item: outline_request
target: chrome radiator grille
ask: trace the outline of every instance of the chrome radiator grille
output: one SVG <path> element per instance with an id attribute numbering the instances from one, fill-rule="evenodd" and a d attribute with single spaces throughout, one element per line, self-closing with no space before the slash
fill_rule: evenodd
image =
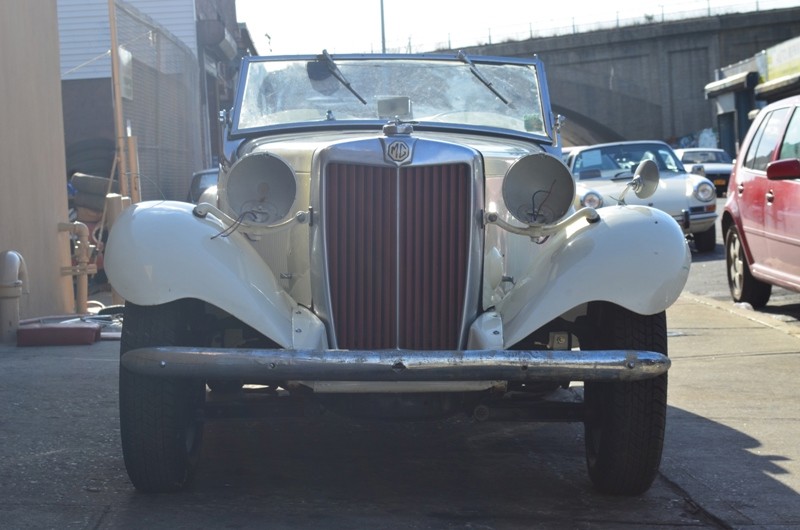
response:
<path id="1" fill-rule="evenodd" d="M 459 345 L 467 283 L 472 198 L 470 166 L 466 164 L 453 164 L 396 168 L 332 163 L 325 168 L 324 214 L 332 319 L 338 349 L 386 349 L 397 348 L 423 350 L 456 349 Z"/>

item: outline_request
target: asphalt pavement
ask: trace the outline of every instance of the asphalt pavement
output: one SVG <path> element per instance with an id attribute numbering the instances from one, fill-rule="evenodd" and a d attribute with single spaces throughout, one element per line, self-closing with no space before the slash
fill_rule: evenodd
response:
<path id="1" fill-rule="evenodd" d="M 566 423 L 537 426 L 438 425 L 411 432 L 385 426 L 350 426 L 337 431 L 312 426 L 295 435 L 249 423 L 212 430 L 206 437 L 210 452 L 231 453 L 214 459 L 205 449 L 197 484 L 189 493 L 148 497 L 135 492 L 127 480 L 120 452 L 117 404 L 118 340 L 102 340 L 88 346 L 19 347 L 0 344 L 0 527 L 5 528 L 615 528 L 800 528 L 800 411 L 797 388 L 800 371 L 800 324 L 686 292 L 668 312 L 670 368 L 668 429 L 660 475 L 650 491 L 638 498 L 609 498 L 593 493 L 584 475 L 581 426 Z M 343 446 L 330 449 L 337 439 Z"/>

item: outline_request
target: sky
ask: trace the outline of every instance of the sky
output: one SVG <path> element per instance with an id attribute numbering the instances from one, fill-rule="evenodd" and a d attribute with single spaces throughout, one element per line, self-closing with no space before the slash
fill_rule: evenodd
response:
<path id="1" fill-rule="evenodd" d="M 386 52 L 415 53 L 444 48 L 454 48 L 605 28 L 641 22 L 686 18 L 686 14 L 702 16 L 800 6 L 799 0 L 492 0 L 285 0 L 236 0 L 237 18 L 247 24 L 258 53 L 262 55 L 317 54 L 326 49 L 331 53 L 380 53 L 385 46 Z"/>

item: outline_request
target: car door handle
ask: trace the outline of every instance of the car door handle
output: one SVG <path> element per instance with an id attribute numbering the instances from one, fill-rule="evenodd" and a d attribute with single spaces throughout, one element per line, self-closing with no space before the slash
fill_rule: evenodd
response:
<path id="1" fill-rule="evenodd" d="M 737 187 L 737 191 L 740 195 L 743 193 L 744 189 L 744 185 L 741 183 L 739 183 Z"/>
<path id="2" fill-rule="evenodd" d="M 769 190 L 766 195 L 766 199 L 768 204 L 772 204 L 774 201 L 775 196 L 772 190 Z"/>

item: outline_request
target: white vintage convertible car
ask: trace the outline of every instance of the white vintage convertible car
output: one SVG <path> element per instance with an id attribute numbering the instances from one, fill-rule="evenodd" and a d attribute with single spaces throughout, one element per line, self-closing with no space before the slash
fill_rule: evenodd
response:
<path id="1" fill-rule="evenodd" d="M 690 268 L 690 252 L 679 224 L 664 211 L 641 205 L 598 209 L 574 207 L 575 182 L 562 161 L 557 118 L 552 114 L 543 65 L 537 58 L 509 59 L 463 55 L 329 55 L 244 58 L 234 107 L 223 115 L 226 151 L 217 186 L 205 191 L 198 204 L 173 201 L 142 202 L 129 207 L 114 224 L 106 249 L 105 267 L 113 287 L 126 300 L 121 345 L 119 397 L 122 445 L 128 475 L 136 488 L 147 493 L 180 490 L 194 474 L 205 420 L 237 415 L 237 403 L 301 410 L 308 405 L 363 418 L 420 419 L 466 414 L 478 421 L 568 421 L 584 423 L 589 477 L 599 492 L 634 495 L 647 490 L 659 469 L 665 426 L 668 367 L 666 309 L 679 297 Z M 630 197 L 652 193 L 659 178 L 654 166 L 645 162 L 623 187 Z"/>

